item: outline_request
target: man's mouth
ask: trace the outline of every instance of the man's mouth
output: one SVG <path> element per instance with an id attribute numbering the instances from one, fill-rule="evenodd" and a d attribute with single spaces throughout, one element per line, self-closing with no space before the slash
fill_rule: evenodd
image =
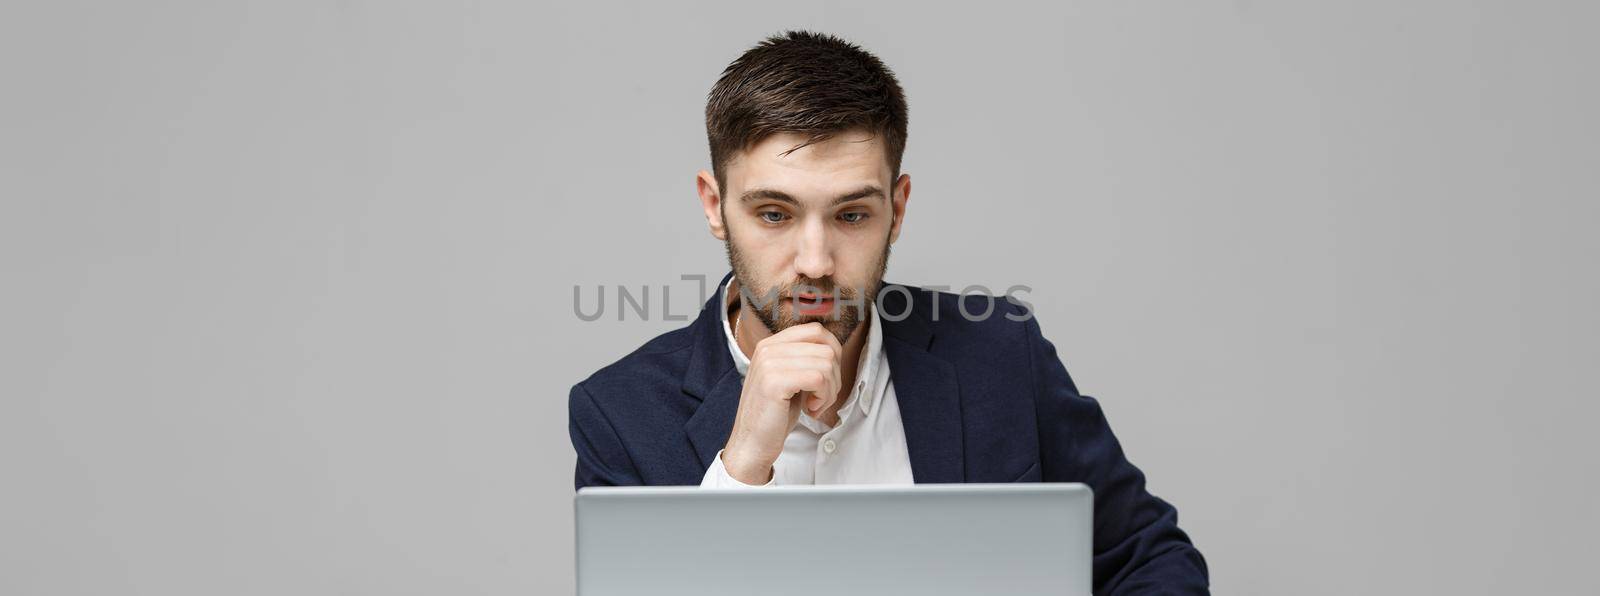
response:
<path id="1" fill-rule="evenodd" d="M 827 314 L 831 312 L 833 307 L 833 299 L 830 295 L 824 294 L 801 293 L 796 295 L 795 300 L 796 307 L 799 313 L 805 315 L 812 315 Z"/>

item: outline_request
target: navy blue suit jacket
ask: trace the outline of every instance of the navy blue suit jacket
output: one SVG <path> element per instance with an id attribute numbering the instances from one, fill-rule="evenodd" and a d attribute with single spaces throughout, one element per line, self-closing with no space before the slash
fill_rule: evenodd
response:
<path id="1" fill-rule="evenodd" d="M 966 311 L 975 316 L 986 311 L 990 300 L 888 283 L 878 304 L 886 353 L 903 423 L 915 483 L 1010 482 L 1082 482 L 1094 490 L 1094 587 L 1096 594 L 1159 593 L 1203 594 L 1209 589 L 1206 562 L 1177 524 L 1175 507 L 1147 492 L 1143 473 L 1126 459 L 1096 400 L 1080 393 L 1027 306 L 1001 298 L 993 299 L 994 311 L 982 321 L 969 321 L 958 308 L 957 300 L 967 300 Z M 576 452 L 575 485 L 698 485 L 731 431 L 743 384 L 728 349 L 719 292 L 713 294 L 691 325 L 661 335 L 574 386 L 569 395 L 570 433 Z"/>

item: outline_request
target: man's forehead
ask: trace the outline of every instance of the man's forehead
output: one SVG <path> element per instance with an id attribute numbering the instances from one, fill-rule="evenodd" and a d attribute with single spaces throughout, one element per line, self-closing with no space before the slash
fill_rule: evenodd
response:
<path id="1" fill-rule="evenodd" d="M 782 133 L 771 135 L 734 156 L 728 163 L 729 194 L 735 194 L 747 188 L 785 187 L 791 193 L 827 195 L 843 189 L 853 189 L 868 185 L 884 185 L 890 173 L 883 144 L 878 136 L 862 131 L 847 131 L 807 145 L 807 136 L 791 133 Z"/>

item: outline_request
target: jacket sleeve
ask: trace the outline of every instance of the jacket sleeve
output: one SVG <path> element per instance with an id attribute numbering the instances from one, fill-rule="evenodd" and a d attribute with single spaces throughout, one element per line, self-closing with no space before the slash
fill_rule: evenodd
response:
<path id="1" fill-rule="evenodd" d="M 1057 354 L 1055 346 L 1043 337 L 1036 319 L 1030 316 L 1025 323 L 1034 383 L 1043 482 L 1083 482 L 1094 492 L 1093 578 L 1094 594 L 1208 594 L 1208 570 L 1205 560 L 1178 525 L 1176 508 L 1146 490 L 1144 474 L 1127 460 L 1096 399 L 1080 394 Z"/>
<path id="2" fill-rule="evenodd" d="M 569 394 L 569 432 L 577 457 L 575 472 L 575 490 L 588 486 L 626 486 L 643 484 L 624 446 L 608 419 L 581 383 L 573 386 Z"/>

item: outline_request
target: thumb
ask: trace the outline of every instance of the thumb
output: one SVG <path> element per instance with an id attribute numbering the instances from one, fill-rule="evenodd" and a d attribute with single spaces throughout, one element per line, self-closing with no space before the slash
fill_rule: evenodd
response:
<path id="1" fill-rule="evenodd" d="M 812 391 L 802 391 L 800 395 L 800 399 L 806 412 L 808 413 L 814 413 L 817 409 L 821 407 L 822 398 L 818 396 Z"/>

